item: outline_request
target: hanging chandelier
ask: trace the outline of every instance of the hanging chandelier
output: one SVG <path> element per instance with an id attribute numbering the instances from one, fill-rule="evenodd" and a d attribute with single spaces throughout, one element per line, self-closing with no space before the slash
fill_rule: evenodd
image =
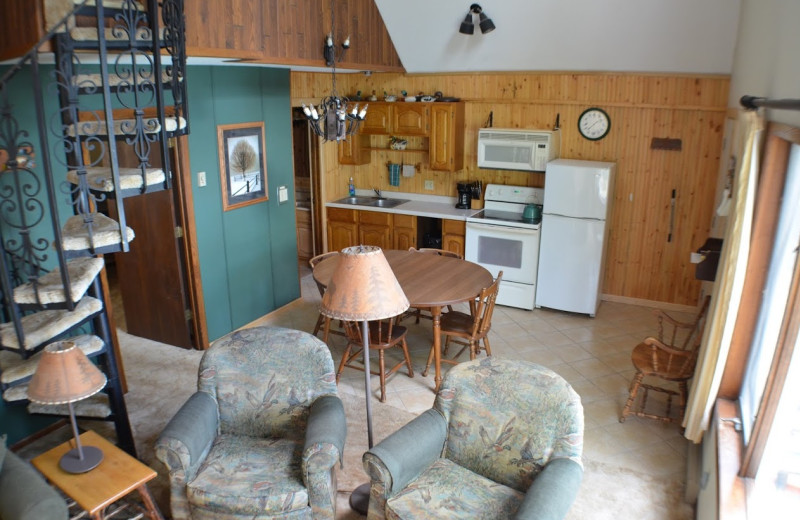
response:
<path id="1" fill-rule="evenodd" d="M 327 65 L 331 67 L 332 88 L 330 95 L 322 98 L 318 107 L 303 104 L 302 108 L 312 130 L 326 141 L 342 141 L 357 131 L 367 112 L 366 103 L 360 111 L 357 103 L 352 108 L 348 106 L 349 100 L 345 97 L 339 97 L 336 87 L 336 62 L 341 60 L 349 48 L 349 36 L 342 44 L 341 54 L 337 57 L 333 39 L 335 34 L 334 5 L 334 0 L 330 0 L 331 8 L 331 31 L 326 37 L 323 50 L 324 57 Z"/>

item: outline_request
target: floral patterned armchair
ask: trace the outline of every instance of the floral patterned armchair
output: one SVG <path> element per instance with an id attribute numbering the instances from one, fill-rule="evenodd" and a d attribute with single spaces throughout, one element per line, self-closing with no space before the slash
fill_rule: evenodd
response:
<path id="1" fill-rule="evenodd" d="M 236 332 L 218 341 L 204 354 L 199 368 L 198 390 L 184 405 L 166 427 L 156 443 L 156 454 L 169 470 L 172 519 L 333 519 L 335 515 L 336 483 L 334 472 L 337 461 L 341 461 L 346 431 L 344 408 L 337 394 L 334 366 L 327 346 L 309 333 L 274 327 L 257 327 Z"/>
<path id="2" fill-rule="evenodd" d="M 562 519 L 576 496 L 582 478 L 583 410 L 579 397 L 565 380 L 553 372 L 536 364 L 489 357 L 460 364 L 449 371 L 436 398 L 434 406 L 364 454 L 364 466 L 371 479 L 368 519 L 417 519 L 440 518 L 463 519 Z"/>

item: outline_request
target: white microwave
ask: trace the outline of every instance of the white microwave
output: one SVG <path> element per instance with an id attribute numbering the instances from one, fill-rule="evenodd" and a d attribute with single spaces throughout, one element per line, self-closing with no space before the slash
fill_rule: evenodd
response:
<path id="1" fill-rule="evenodd" d="M 478 140 L 478 167 L 483 168 L 530 171 L 545 171 L 548 162 L 559 157 L 560 149 L 560 131 L 485 128 L 479 129 Z"/>

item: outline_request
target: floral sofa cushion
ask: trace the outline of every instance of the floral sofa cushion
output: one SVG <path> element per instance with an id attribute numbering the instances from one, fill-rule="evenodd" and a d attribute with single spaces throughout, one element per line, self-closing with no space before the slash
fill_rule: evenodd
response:
<path id="1" fill-rule="evenodd" d="M 304 431 L 310 404 L 320 395 L 336 395 L 335 371 L 326 345 L 307 333 L 282 328 L 277 335 L 273 328 L 261 327 L 238 331 L 216 342 L 202 360 L 199 377 L 198 390 L 211 394 L 218 403 L 221 431 L 256 437 L 302 437 Z M 262 355 L 265 350 L 270 352 L 269 356 Z"/>
<path id="2" fill-rule="evenodd" d="M 244 515 L 264 515 L 282 513 L 307 508 L 308 495 L 300 474 L 300 453 L 303 448 L 302 442 L 283 439 L 265 439 L 234 435 L 222 435 L 217 438 L 199 470 L 196 478 L 187 484 L 187 493 L 193 508 L 198 507 L 210 512 L 229 513 Z"/>
<path id="3" fill-rule="evenodd" d="M 438 459 L 402 491 L 386 502 L 386 519 L 399 520 L 406 518 L 445 518 L 455 520 L 493 520 L 513 517 L 524 497 L 522 493 L 472 472 L 446 459 Z"/>
<path id="4" fill-rule="evenodd" d="M 526 490 L 547 462 L 557 458 L 567 458 L 581 465 L 583 442 L 583 414 L 579 397 L 565 380 L 553 372 L 539 365 L 511 362 L 493 357 L 488 357 L 461 370 L 451 370 L 433 406 L 442 413 L 449 426 L 444 457 L 467 469 L 522 492 Z"/>

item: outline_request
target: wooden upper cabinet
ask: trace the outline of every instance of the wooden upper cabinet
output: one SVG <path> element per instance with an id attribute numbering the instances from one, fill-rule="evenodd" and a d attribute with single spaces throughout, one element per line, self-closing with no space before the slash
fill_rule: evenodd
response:
<path id="1" fill-rule="evenodd" d="M 387 103 L 373 103 L 369 104 L 366 117 L 359 129 L 360 133 L 370 135 L 388 135 L 391 131 L 392 119 L 391 104 Z"/>
<path id="2" fill-rule="evenodd" d="M 296 0 L 292 2 L 281 0 L 192 0 L 185 2 L 187 55 L 246 59 L 250 62 L 314 66 L 325 66 L 323 55 L 324 38 L 331 30 L 330 0 Z M 334 43 L 339 51 L 342 43 L 349 35 L 351 46 L 341 61 L 337 63 L 337 68 L 400 72 L 404 70 L 374 0 L 351 0 L 336 2 Z"/>
<path id="3" fill-rule="evenodd" d="M 371 161 L 369 146 L 370 144 L 368 135 L 364 135 L 360 132 L 346 139 L 338 142 L 338 160 L 340 164 L 359 165 L 367 164 Z"/>
<path id="4" fill-rule="evenodd" d="M 408 103 L 400 102 L 393 106 L 392 121 L 391 132 L 402 136 L 423 136 L 428 134 L 429 103 Z"/>
<path id="5" fill-rule="evenodd" d="M 464 152 L 464 103 L 432 103 L 430 120 L 431 120 L 429 159 L 431 170 L 456 171 L 463 168 Z"/>
<path id="6" fill-rule="evenodd" d="M 362 134 L 385 135 L 394 134 L 400 136 L 427 136 L 430 128 L 429 121 L 430 107 L 431 103 L 379 102 L 373 102 L 369 104 L 366 118 L 359 129 Z"/>

